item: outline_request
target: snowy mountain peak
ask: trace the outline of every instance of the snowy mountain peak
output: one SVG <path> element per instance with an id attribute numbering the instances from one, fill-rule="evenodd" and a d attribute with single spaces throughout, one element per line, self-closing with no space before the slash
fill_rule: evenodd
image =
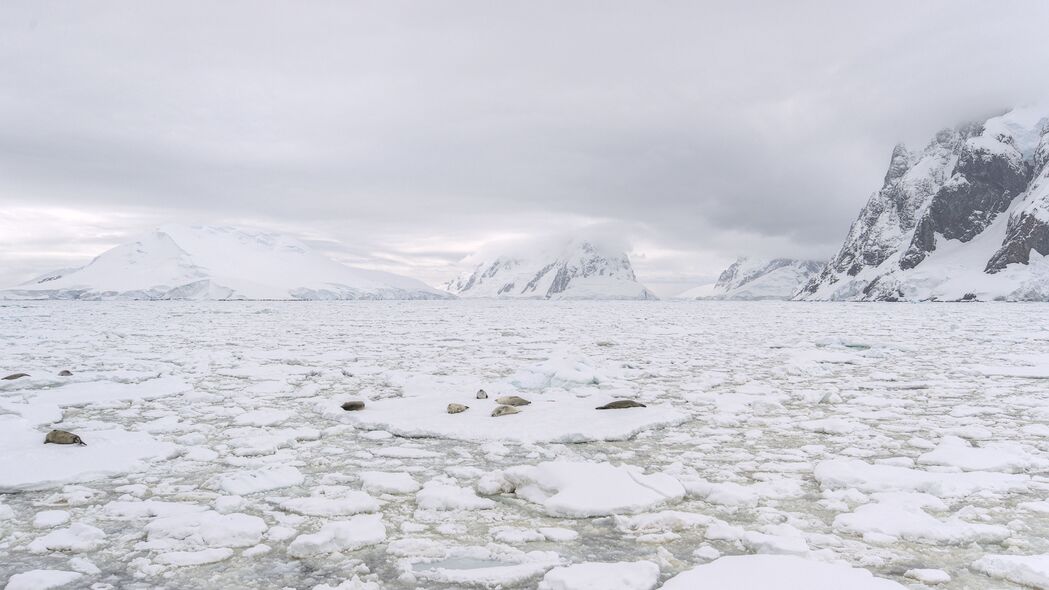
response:
<path id="1" fill-rule="evenodd" d="M 681 293 L 675 298 L 682 299 L 766 300 L 785 300 L 790 298 L 817 273 L 821 270 L 825 263 L 820 261 L 781 258 L 766 260 L 740 257 L 722 273 L 715 284 L 701 286 Z"/>
<path id="2" fill-rule="evenodd" d="M 921 153 L 911 153 L 899 145 L 893 151 L 882 189 L 872 195 L 851 228 L 842 248 L 821 273 L 805 286 L 798 298 L 864 300 L 1049 299 L 1049 265 L 1040 260 L 1049 252 L 1049 192 L 1046 165 L 1049 158 L 1049 107 L 1025 107 L 982 121 L 940 131 Z"/>
<path id="3" fill-rule="evenodd" d="M 551 299 L 656 299 L 655 295 L 638 282 L 628 257 L 624 252 L 592 240 L 574 239 L 558 246 L 537 248 L 524 254 L 503 254 L 479 263 L 470 271 L 447 283 L 444 289 L 463 297 L 485 297 Z"/>
<path id="4" fill-rule="evenodd" d="M 49 273 L 23 285 L 0 292 L 0 298 L 33 299 L 397 299 L 440 298 L 448 296 L 415 280 L 384 272 L 351 268 L 317 253 L 297 239 L 276 233 L 238 227 L 166 225 L 105 252 L 83 267 Z"/>

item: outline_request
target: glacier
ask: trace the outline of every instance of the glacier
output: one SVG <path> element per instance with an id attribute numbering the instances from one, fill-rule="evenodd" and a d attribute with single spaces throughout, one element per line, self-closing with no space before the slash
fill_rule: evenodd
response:
<path id="1" fill-rule="evenodd" d="M 25 284 L 0 291 L 0 299 L 35 299 L 254 300 L 429 299 L 447 298 L 451 296 L 416 280 L 385 272 L 353 268 L 319 254 L 300 241 L 280 234 L 238 227 L 168 224 L 101 254 L 85 266 L 48 273 Z"/>

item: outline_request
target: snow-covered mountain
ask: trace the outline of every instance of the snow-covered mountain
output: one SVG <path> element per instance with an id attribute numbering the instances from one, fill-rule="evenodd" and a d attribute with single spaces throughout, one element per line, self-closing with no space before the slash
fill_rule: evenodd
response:
<path id="1" fill-rule="evenodd" d="M 677 295 L 676 299 L 760 300 L 788 300 L 817 273 L 822 269 L 825 263 L 820 261 L 780 258 L 769 260 L 760 260 L 741 257 L 721 273 L 716 283 L 696 287 Z"/>
<path id="2" fill-rule="evenodd" d="M 987 120 L 941 131 L 922 151 L 914 152 L 899 144 L 893 151 L 882 188 L 872 196 L 851 228 L 842 248 L 821 273 L 805 286 L 797 298 L 815 300 L 1049 300 L 1049 139 L 1049 107 L 1030 107 L 1013 110 Z"/>
<path id="3" fill-rule="evenodd" d="M 17 287 L 0 291 L 0 299 L 186 299 L 209 300 L 242 299 L 327 300 L 346 299 L 434 299 L 451 297 L 418 281 L 390 273 L 352 268 L 317 253 L 299 241 L 286 236 L 248 229 L 228 227 L 167 225 L 136 239 L 108 250 L 83 267 L 52 272 Z"/>
<path id="4" fill-rule="evenodd" d="M 589 240 L 572 240 L 566 244 L 555 247 L 540 248 L 526 255 L 499 255 L 478 264 L 474 269 L 447 283 L 445 287 L 449 292 L 464 297 L 555 299 L 657 299 L 654 294 L 638 282 L 627 255 L 621 251 Z"/>

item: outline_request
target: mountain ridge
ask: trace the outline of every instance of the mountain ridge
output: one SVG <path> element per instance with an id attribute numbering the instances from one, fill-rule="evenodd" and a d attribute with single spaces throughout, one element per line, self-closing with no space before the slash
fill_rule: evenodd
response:
<path id="1" fill-rule="evenodd" d="M 573 239 L 557 248 L 547 248 L 525 254 L 498 254 L 493 260 L 480 262 L 474 268 L 445 284 L 446 290 L 460 297 L 473 298 L 556 299 L 658 299 L 655 295 L 638 281 L 627 255 L 617 249 L 586 239 Z"/>
<path id="2" fill-rule="evenodd" d="M 881 189 L 873 193 L 852 226 L 838 254 L 795 297 L 806 300 L 907 301 L 942 300 L 1049 300 L 1049 243 L 1049 108 L 1037 106 L 1010 110 L 1001 115 L 939 131 L 924 149 L 914 152 L 901 145 L 894 147 Z"/>

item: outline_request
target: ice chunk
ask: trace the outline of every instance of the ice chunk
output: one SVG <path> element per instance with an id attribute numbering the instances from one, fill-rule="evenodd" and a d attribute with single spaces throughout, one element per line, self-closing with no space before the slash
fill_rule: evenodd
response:
<path id="1" fill-rule="evenodd" d="M 905 587 L 893 581 L 876 577 L 867 570 L 840 564 L 824 563 L 795 556 L 779 555 L 748 555 L 723 557 L 672 577 L 663 585 L 661 590 L 694 590 L 702 588 L 752 588 L 756 589 L 773 588 L 777 590 L 898 590 L 905 590 Z"/>
<path id="2" fill-rule="evenodd" d="M 305 481 L 305 477 L 295 466 L 285 465 L 271 465 L 254 470 L 248 470 L 224 474 L 214 478 L 208 483 L 208 487 L 221 489 L 231 494 L 238 495 L 244 495 L 299 485 Z"/>
<path id="3" fill-rule="evenodd" d="M 160 554 L 154 558 L 155 563 L 174 566 L 194 566 L 215 563 L 230 558 L 234 553 L 232 549 L 222 547 L 218 548 L 211 548 L 194 551 L 175 551 Z"/>
<path id="4" fill-rule="evenodd" d="M 556 461 L 530 466 L 517 466 L 504 471 L 506 478 L 515 485 L 515 491 L 518 496 L 542 506 L 551 516 L 586 517 L 639 512 L 655 506 L 682 499 L 685 493 L 683 486 L 677 479 L 665 474 L 646 475 L 638 468 L 630 466 L 615 466 L 609 463 L 590 463 Z"/>
<path id="5" fill-rule="evenodd" d="M 353 490 L 345 490 L 337 497 L 319 496 L 314 496 L 294 498 L 284 500 L 279 503 L 280 508 L 287 511 L 310 516 L 345 516 L 363 513 L 376 512 L 380 509 L 378 501 L 367 493 Z"/>
<path id="6" fill-rule="evenodd" d="M 84 574 L 70 571 L 37 569 L 11 576 L 6 585 L 4 590 L 49 590 L 66 586 L 80 579 Z"/>
<path id="7" fill-rule="evenodd" d="M 660 568 L 655 563 L 647 561 L 606 563 L 590 562 L 555 568 L 546 573 L 536 590 L 652 590 L 658 583 Z"/>
<path id="8" fill-rule="evenodd" d="M 1034 456 L 1017 444 L 1011 443 L 991 443 L 982 447 L 975 447 L 961 438 L 953 436 L 945 436 L 937 448 L 920 456 L 916 462 L 925 465 L 939 465 L 957 467 L 965 471 L 994 471 L 1016 473 L 1033 467 L 1044 468 L 1049 466 L 1049 461 Z"/>
<path id="9" fill-rule="evenodd" d="M 34 516 L 33 523 L 34 528 L 50 528 L 64 524 L 70 520 L 70 514 L 68 511 L 60 510 L 48 510 L 39 512 Z"/>
<path id="10" fill-rule="evenodd" d="M 288 554 L 293 557 L 302 558 L 320 554 L 354 550 L 383 542 L 386 538 L 386 530 L 381 520 L 381 515 L 357 515 L 348 520 L 325 523 L 317 533 L 300 535 L 288 545 Z"/>
<path id="11" fill-rule="evenodd" d="M 815 479 L 826 489 L 854 488 L 867 493 L 889 491 L 915 491 L 924 492 L 940 497 L 961 497 L 980 492 L 1004 493 L 1026 490 L 1030 484 L 1030 477 L 1026 475 L 981 472 L 959 473 L 932 472 L 885 465 L 873 465 L 859 460 L 835 459 L 821 462 L 814 469 Z"/>
<path id="12" fill-rule="evenodd" d="M 177 541 L 186 546 L 226 547 L 249 547 L 259 543 L 267 529 L 265 522 L 259 517 L 239 513 L 224 515 L 211 510 L 203 512 L 184 514 L 157 518 L 145 526 L 149 547 L 171 547 L 166 541 Z"/>
<path id="13" fill-rule="evenodd" d="M 1023 556 L 1019 555 L 1000 555 L 990 554 L 978 559 L 972 564 L 972 568 L 994 578 L 1008 581 L 1040 590 L 1049 590 L 1049 554 Z"/>
<path id="14" fill-rule="evenodd" d="M 478 497 L 472 489 L 458 486 L 445 479 L 429 480 L 416 495 L 416 500 L 419 508 L 425 510 L 467 510 L 490 509 L 495 507 L 495 502 L 489 499 Z"/>
<path id="15" fill-rule="evenodd" d="M 360 474 L 363 489 L 371 493 L 408 494 L 416 492 L 420 489 L 420 484 L 406 472 L 387 472 L 365 471 Z"/>
<path id="16" fill-rule="evenodd" d="M 30 553 L 45 553 L 49 551 L 84 552 L 93 551 L 101 545 L 106 536 L 104 532 L 98 528 L 80 523 L 74 523 L 68 528 L 56 530 L 32 541 L 27 547 Z"/>

